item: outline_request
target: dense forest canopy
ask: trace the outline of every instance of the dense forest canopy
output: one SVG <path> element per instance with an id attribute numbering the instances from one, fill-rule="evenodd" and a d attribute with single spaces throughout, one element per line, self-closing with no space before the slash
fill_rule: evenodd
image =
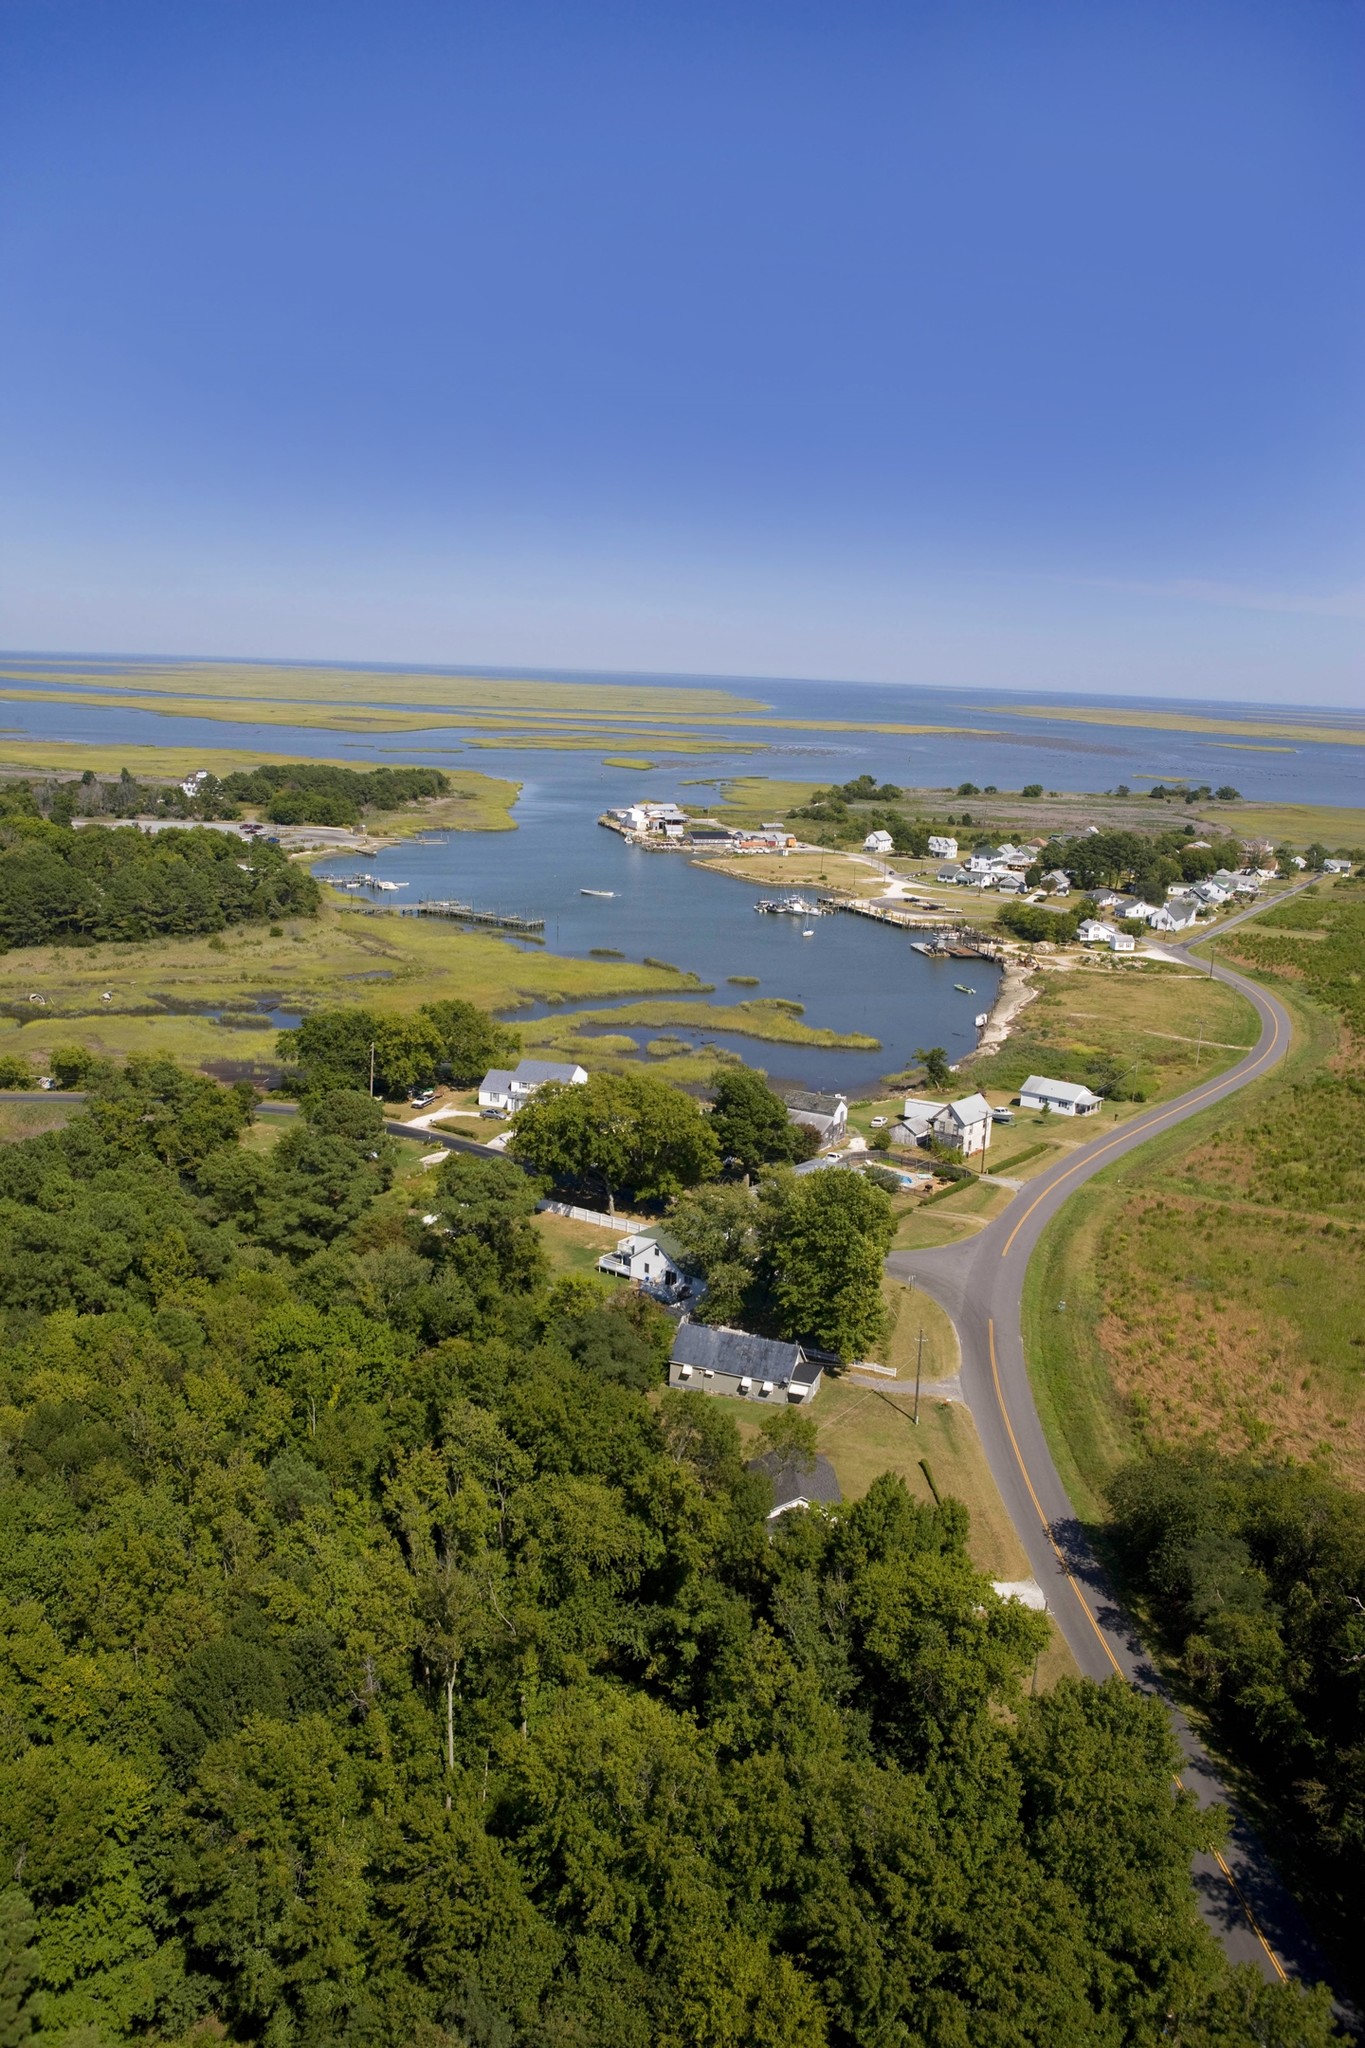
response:
<path id="1" fill-rule="evenodd" d="M 316 914 L 320 888 L 308 871 L 290 863 L 278 848 L 207 829 L 167 830 L 148 835 L 134 829 L 76 828 L 30 817 L 0 817 L 0 946 L 10 948 L 65 941 L 128 940 L 212 933 L 243 921 Z"/>
<path id="2" fill-rule="evenodd" d="M 661 1389 L 670 1325 L 647 1301 L 547 1275 L 528 1177 L 506 1161 L 454 1159 L 405 1195 L 374 1103 L 353 1088 L 319 1091 L 270 1151 L 244 1147 L 252 1097 L 148 1061 L 91 1071 L 89 1107 L 64 1130 L 0 1150 L 0 1698 L 0 2024 L 65 2048 L 218 2038 L 313 2048 L 1057 2048 L 1057 2044 L 1310 2048 L 1332 2037 L 1323 2004 L 1230 1969 L 1196 1914 L 1188 1863 L 1212 1824 L 1171 1786 L 1178 1759 L 1162 1708 L 1117 1683 L 1027 1692 L 1044 1622 L 996 1594 L 970 1562 L 960 1504 L 923 1505 L 886 1477 L 853 1506 L 768 1521 L 769 1484 L 746 1466 L 725 1405 Z"/>

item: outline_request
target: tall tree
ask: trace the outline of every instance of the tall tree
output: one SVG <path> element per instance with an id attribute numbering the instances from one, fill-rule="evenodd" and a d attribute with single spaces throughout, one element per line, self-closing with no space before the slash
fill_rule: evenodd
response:
<path id="1" fill-rule="evenodd" d="M 626 1192 L 643 1201 L 665 1201 L 719 1171 L 719 1150 L 708 1120 L 690 1096 L 651 1075 L 598 1075 L 581 1085 L 551 1084 L 541 1089 L 516 1117 L 513 1147 L 516 1156 L 552 1180 L 585 1189 L 614 1208 L 617 1196 Z"/>
<path id="2" fill-rule="evenodd" d="M 761 1274 L 771 1301 L 776 1326 L 784 1336 L 815 1343 L 847 1359 L 865 1355 L 886 1332 L 886 1314 L 881 1291 L 883 1261 L 890 1249 L 895 1227 L 889 1196 L 854 1171 L 832 1170 L 804 1177 L 777 1175 L 764 1186 L 760 1208 Z"/>

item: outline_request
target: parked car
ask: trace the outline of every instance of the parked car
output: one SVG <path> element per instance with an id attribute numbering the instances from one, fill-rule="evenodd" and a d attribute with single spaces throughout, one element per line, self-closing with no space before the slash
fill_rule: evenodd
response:
<path id="1" fill-rule="evenodd" d="M 884 1116 L 875 1116 L 870 1120 L 871 1128 L 875 1129 L 884 1127 L 888 1119 Z"/>

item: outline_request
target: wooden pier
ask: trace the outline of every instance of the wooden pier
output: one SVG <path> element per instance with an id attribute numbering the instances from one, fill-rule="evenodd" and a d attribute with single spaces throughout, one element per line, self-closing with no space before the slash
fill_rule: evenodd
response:
<path id="1" fill-rule="evenodd" d="M 403 908 L 400 914 L 410 916 L 430 916 L 486 928 L 492 928 L 530 935 L 544 933 L 544 920 L 475 909 L 472 905 L 454 900 L 427 899 Z"/>

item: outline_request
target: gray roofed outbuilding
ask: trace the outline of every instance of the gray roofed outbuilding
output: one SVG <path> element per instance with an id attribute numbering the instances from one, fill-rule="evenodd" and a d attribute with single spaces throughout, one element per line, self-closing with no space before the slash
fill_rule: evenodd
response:
<path id="1" fill-rule="evenodd" d="M 828 1458 L 818 1455 L 808 1462 L 774 1450 L 752 1460 L 748 1469 L 767 1478 L 772 1486 L 774 1502 L 769 1521 L 796 1506 L 839 1504 L 842 1500 L 842 1491 L 835 1471 Z"/>

